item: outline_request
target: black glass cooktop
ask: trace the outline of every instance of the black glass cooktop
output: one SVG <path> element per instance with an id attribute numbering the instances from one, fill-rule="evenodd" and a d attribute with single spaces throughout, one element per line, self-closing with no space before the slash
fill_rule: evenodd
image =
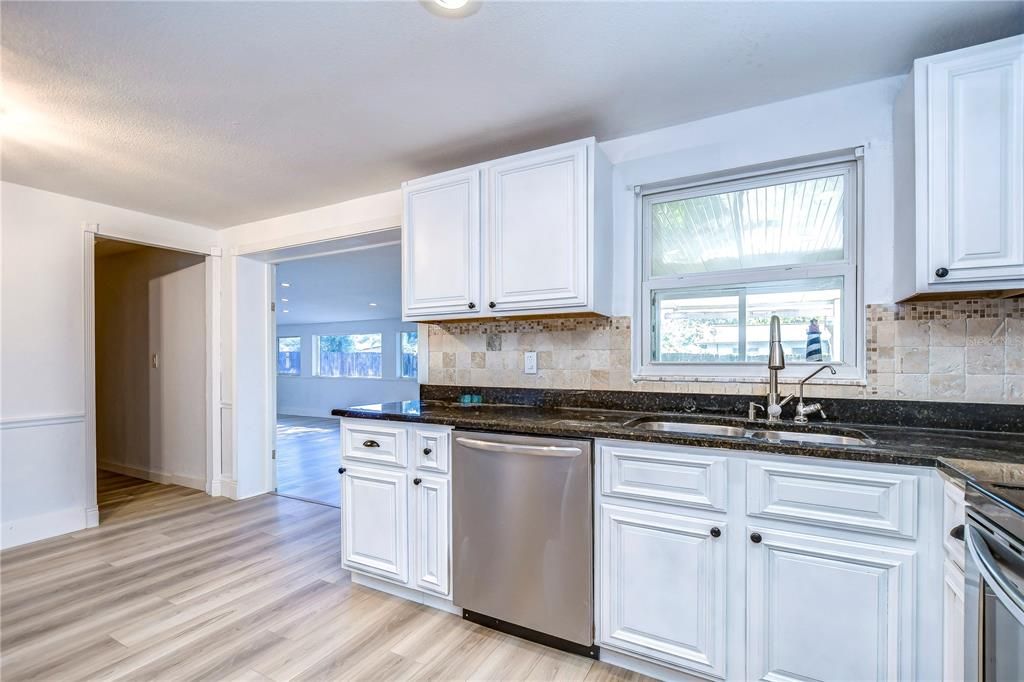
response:
<path id="1" fill-rule="evenodd" d="M 1019 542 L 1024 543 L 1024 483 L 1004 483 L 977 481 L 968 481 L 966 491 L 966 500 L 973 514 L 979 515 L 1000 527 Z"/>

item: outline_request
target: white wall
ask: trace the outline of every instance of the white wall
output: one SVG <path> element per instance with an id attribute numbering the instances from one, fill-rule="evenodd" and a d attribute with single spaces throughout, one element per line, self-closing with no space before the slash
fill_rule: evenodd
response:
<path id="1" fill-rule="evenodd" d="M 399 331 L 417 331 L 416 323 L 404 323 L 396 319 L 339 322 L 304 325 L 278 325 L 277 337 L 298 336 L 301 340 L 301 372 L 300 376 L 278 375 L 277 392 L 278 414 L 329 417 L 332 409 L 351 406 L 418 399 L 419 385 L 416 379 L 402 379 L 397 377 L 398 363 Z M 361 333 L 382 333 L 382 378 L 313 377 L 312 372 L 312 335 L 343 334 L 356 334 Z"/>
<path id="2" fill-rule="evenodd" d="M 147 247 L 95 259 L 96 388 L 96 446 L 98 467 L 136 477 L 204 489 L 206 482 L 205 269 L 204 256 Z M 151 367 L 152 354 L 158 354 L 158 367 Z"/>
<path id="3" fill-rule="evenodd" d="M 188 245 L 207 252 L 217 244 L 217 233 L 206 228 L 4 182 L 0 184 L 0 526 L 0 546 L 11 546 L 83 528 L 96 520 L 94 462 L 86 452 L 85 395 L 85 240 L 82 223 L 97 223 L 99 232 L 169 245 Z"/>
<path id="4" fill-rule="evenodd" d="M 635 185 L 651 184 L 864 146 L 864 233 L 865 303 L 893 303 L 893 183 L 892 118 L 894 99 L 904 77 L 893 77 L 774 103 L 601 143 L 613 166 L 614 242 L 614 315 L 631 315 L 633 307 L 635 197 L 631 189 Z"/>

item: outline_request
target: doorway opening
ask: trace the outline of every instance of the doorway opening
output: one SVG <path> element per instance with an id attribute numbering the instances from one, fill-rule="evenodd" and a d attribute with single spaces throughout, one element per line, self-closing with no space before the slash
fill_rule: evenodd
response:
<path id="1" fill-rule="evenodd" d="M 97 487 L 100 522 L 117 514 L 137 514 L 169 495 L 202 494 L 207 487 L 207 325 L 206 312 L 207 262 L 203 255 L 96 237 L 93 249 L 95 397 Z"/>
<path id="2" fill-rule="evenodd" d="M 338 473 L 340 450 L 340 421 L 330 413 L 334 408 L 418 399 L 419 343 L 417 324 L 401 322 L 401 247 L 396 241 L 377 245 L 276 263 L 273 277 L 275 334 L 273 340 L 276 393 L 275 493 L 333 506 L 340 506 L 340 485 Z"/>

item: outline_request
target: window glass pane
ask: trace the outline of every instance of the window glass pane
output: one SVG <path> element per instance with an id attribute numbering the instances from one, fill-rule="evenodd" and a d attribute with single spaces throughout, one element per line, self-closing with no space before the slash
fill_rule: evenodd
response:
<path id="1" fill-rule="evenodd" d="M 651 274 L 655 277 L 783 265 L 817 263 L 842 260 L 844 251 L 844 207 L 845 177 L 842 173 L 830 176 L 674 200 L 656 201 L 650 205 L 651 237 Z"/>
<path id="2" fill-rule="evenodd" d="M 653 300 L 656 325 L 652 342 L 652 358 L 655 362 L 676 363 L 718 363 L 737 362 L 768 363 L 769 319 L 777 314 L 781 321 L 781 338 L 787 362 L 841 362 L 843 277 L 822 278 L 698 289 L 655 291 Z"/>
<path id="3" fill-rule="evenodd" d="M 418 374 L 418 333 L 414 331 L 409 332 L 400 332 L 399 376 L 403 378 L 417 378 Z"/>
<path id="4" fill-rule="evenodd" d="M 279 374 L 294 375 L 299 375 L 301 371 L 301 341 L 300 337 L 278 337 L 278 349 L 277 370 Z"/>
<path id="5" fill-rule="evenodd" d="M 381 378 L 382 358 L 381 334 L 328 335 L 317 337 L 318 375 L 328 377 L 352 377 Z"/>

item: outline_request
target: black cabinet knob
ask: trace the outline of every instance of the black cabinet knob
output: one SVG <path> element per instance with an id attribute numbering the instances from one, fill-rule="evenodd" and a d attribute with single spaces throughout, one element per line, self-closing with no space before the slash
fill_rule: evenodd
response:
<path id="1" fill-rule="evenodd" d="M 949 270 L 944 267 L 940 267 L 935 271 L 935 275 L 939 278 L 945 278 L 949 274 Z"/>
<path id="2" fill-rule="evenodd" d="M 422 479 L 420 478 L 414 478 L 413 480 L 413 484 L 418 486 L 419 485 L 422 483 Z"/>
<path id="3" fill-rule="evenodd" d="M 758 544 L 756 543 L 761 543 L 762 539 L 762 537 L 759 533 L 755 532 L 754 532 L 750 534 L 750 539 L 753 543 Z"/>
<path id="4" fill-rule="evenodd" d="M 362 445 L 367 448 L 378 448 L 380 447 L 379 443 L 373 440 L 365 440 Z"/>
<path id="5" fill-rule="evenodd" d="M 496 308 L 496 303 L 492 301 L 488 304 L 489 308 L 493 309 Z"/>
<path id="6" fill-rule="evenodd" d="M 951 537 L 957 540 L 964 541 L 965 530 L 965 526 L 961 524 L 952 528 L 949 533 Z"/>
<path id="7" fill-rule="evenodd" d="M 429 448 L 424 448 L 422 452 L 423 452 L 424 455 L 429 455 L 432 453 L 432 449 L 428 447 Z"/>
<path id="8" fill-rule="evenodd" d="M 717 538 L 721 536 L 722 533 L 719 527 L 713 527 L 710 529 L 710 533 L 711 537 Z"/>
<path id="9" fill-rule="evenodd" d="M 347 469 L 343 467 L 339 467 L 338 472 L 340 474 L 344 474 L 346 470 Z"/>
<path id="10" fill-rule="evenodd" d="M 471 301 L 468 305 L 469 310 L 470 309 L 474 309 L 476 308 L 476 304 L 472 302 Z"/>

